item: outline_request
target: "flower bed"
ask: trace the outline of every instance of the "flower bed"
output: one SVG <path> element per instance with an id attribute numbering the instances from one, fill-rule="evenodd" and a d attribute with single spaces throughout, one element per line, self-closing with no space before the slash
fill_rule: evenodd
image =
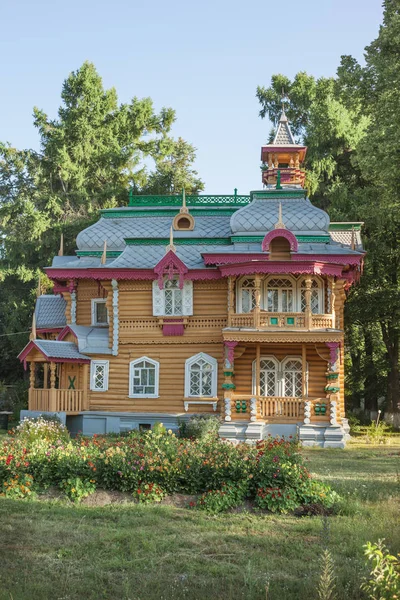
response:
<path id="1" fill-rule="evenodd" d="M 195 507 L 215 513 L 237 506 L 247 498 L 260 508 L 278 512 L 286 512 L 303 505 L 316 504 L 331 508 L 339 498 L 330 488 L 312 479 L 304 464 L 295 440 L 269 439 L 258 442 L 255 446 L 237 445 L 212 437 L 201 440 L 180 438 L 160 426 L 145 432 L 134 431 L 125 436 L 102 436 L 70 438 L 62 425 L 43 420 L 33 422 L 26 421 L 5 440 L 0 448 L 0 496 L 24 497 L 57 485 L 71 500 L 78 501 L 99 488 L 129 492 L 140 502 L 156 502 L 173 493 L 200 495 Z"/>

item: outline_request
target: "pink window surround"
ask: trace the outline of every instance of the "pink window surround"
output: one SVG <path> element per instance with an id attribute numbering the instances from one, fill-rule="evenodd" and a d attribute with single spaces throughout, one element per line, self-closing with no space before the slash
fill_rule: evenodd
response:
<path id="1" fill-rule="evenodd" d="M 157 275 L 159 288 L 162 290 L 164 286 L 163 281 L 165 274 L 169 280 L 173 279 L 176 274 L 179 278 L 179 286 L 181 290 L 183 288 L 184 280 L 184 275 L 188 274 L 188 269 L 181 259 L 171 250 L 159 261 L 159 262 L 154 269 L 155 274 Z"/>
<path id="2" fill-rule="evenodd" d="M 262 243 L 262 251 L 266 252 L 270 252 L 270 245 L 272 241 L 276 238 L 282 238 L 286 239 L 289 243 L 291 252 L 298 252 L 298 243 L 296 238 L 294 234 L 289 230 L 280 228 L 281 229 L 275 229 L 266 234 Z"/>
<path id="3" fill-rule="evenodd" d="M 53 357 L 45 354 L 45 353 L 42 349 L 38 347 L 34 340 L 31 340 L 28 344 L 21 352 L 18 356 L 21 362 L 24 362 L 24 366 L 26 369 L 26 359 L 33 348 L 37 349 L 47 361 L 50 361 L 56 363 L 71 363 L 86 364 L 90 364 L 90 359 L 66 358 Z"/>
<path id="4" fill-rule="evenodd" d="M 169 319 L 163 318 L 163 336 L 182 336 L 184 333 L 184 324 L 182 319 Z"/>

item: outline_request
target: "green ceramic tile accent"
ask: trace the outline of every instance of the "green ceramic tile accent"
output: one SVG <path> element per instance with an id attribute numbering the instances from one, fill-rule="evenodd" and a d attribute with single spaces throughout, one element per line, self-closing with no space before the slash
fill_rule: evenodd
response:
<path id="1" fill-rule="evenodd" d="M 201 244 L 220 245 L 230 245 L 230 238 L 174 238 L 174 245 L 197 245 Z M 125 241 L 128 246 L 133 245 L 157 245 L 164 246 L 168 245 L 170 241 L 169 238 L 125 238 Z"/>
<path id="2" fill-rule="evenodd" d="M 270 317 L 270 324 L 273 325 L 278 325 L 278 318 L 274 317 Z"/>
<path id="3" fill-rule="evenodd" d="M 294 317 L 287 317 L 287 320 L 286 318 L 287 325 L 293 325 L 295 324 L 295 320 Z"/>

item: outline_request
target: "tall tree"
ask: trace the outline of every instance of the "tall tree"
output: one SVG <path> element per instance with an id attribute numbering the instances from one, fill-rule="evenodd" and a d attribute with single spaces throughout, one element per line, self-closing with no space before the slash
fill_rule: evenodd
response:
<path id="1" fill-rule="evenodd" d="M 127 204 L 129 187 L 144 192 L 152 187 L 160 194 L 181 191 L 182 187 L 195 194 L 204 187 L 193 168 L 195 149 L 182 139 L 175 140 L 169 134 L 176 117 L 173 108 L 163 108 L 157 113 L 150 98 L 139 99 L 134 97 L 130 103 L 119 104 L 115 88 L 104 89 L 102 81 L 93 64 L 86 62 L 78 70 L 71 73 L 63 83 L 61 95 L 61 104 L 56 118 L 52 119 L 41 110 L 34 108 L 34 123 L 40 138 L 40 151 L 20 150 L 0 141 L 0 279 L 3 283 L 0 298 L 0 334 L 2 342 L 2 360 L 0 364 L 0 379 L 20 376 L 15 369 L 15 355 L 23 343 L 22 336 L 9 335 L 28 329 L 39 269 L 50 263 L 52 257 L 57 252 L 61 230 L 64 234 L 65 250 L 73 252 L 77 233 L 86 226 L 96 220 L 99 209 Z M 155 169 L 152 173 L 146 165 L 149 159 L 155 163 Z"/>
<path id="2" fill-rule="evenodd" d="M 400 153 L 400 3 L 396 0 L 385 0 L 384 5 L 384 19 L 377 39 L 366 48 L 365 66 L 361 66 L 353 57 L 343 56 L 336 77 L 315 79 L 304 73 L 297 74 L 292 81 L 282 75 L 274 75 L 270 86 L 257 88 L 257 96 L 261 105 L 260 117 L 268 116 L 276 125 L 282 86 L 289 97 L 287 114 L 294 124 L 294 130 L 308 147 L 306 167 L 308 171 L 307 186 L 314 202 L 328 210 L 332 219 L 345 220 L 361 220 L 365 222 L 364 233 L 367 256 L 365 273 L 359 286 L 351 292 L 347 308 L 351 365 L 348 380 L 353 398 L 363 395 L 369 408 L 377 408 L 376 398 L 386 392 L 387 399 L 386 411 L 392 414 L 399 411 L 400 385 L 399 343 L 400 339 L 400 172 L 397 164 Z M 381 387 L 386 380 L 386 389 Z"/>

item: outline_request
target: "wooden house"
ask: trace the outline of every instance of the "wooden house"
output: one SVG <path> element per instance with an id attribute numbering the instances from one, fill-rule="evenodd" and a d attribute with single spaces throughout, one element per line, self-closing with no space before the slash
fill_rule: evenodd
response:
<path id="1" fill-rule="evenodd" d="M 46 273 L 54 283 L 53 295 L 39 296 L 35 310 L 36 331 L 18 358 L 30 367 L 29 413 L 56 412 L 66 416 L 69 429 L 87 434 L 113 432 L 151 426 L 158 421 L 175 430 L 180 419 L 202 412 L 221 415 L 221 436 L 233 440 L 257 440 L 270 434 L 298 434 L 303 443 L 343 447 L 348 430 L 344 402 L 344 304 L 347 290 L 361 274 L 363 255 L 360 234 L 361 223 L 331 223 L 327 213 L 313 205 L 306 196 L 302 166 L 307 148 L 296 144 L 283 111 L 273 143 L 261 148 L 263 190 L 251 192 L 249 196 L 175 196 L 131 196 L 127 207 L 102 210 L 99 221 L 78 234 L 76 256 L 56 256 Z"/>

